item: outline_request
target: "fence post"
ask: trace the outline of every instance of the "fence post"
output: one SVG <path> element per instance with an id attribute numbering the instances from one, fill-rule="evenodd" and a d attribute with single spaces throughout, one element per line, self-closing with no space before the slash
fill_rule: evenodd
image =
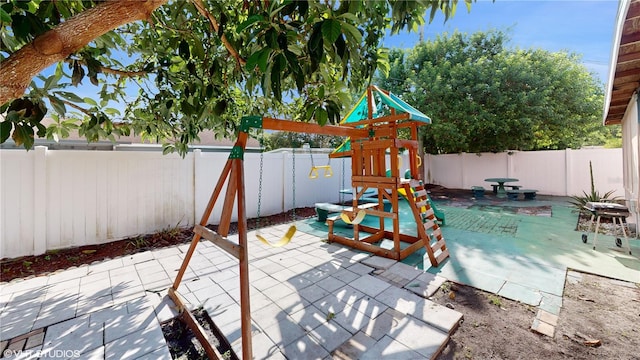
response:
<path id="1" fill-rule="evenodd" d="M 574 180 L 572 174 L 571 167 L 572 169 L 572 155 L 571 150 L 572 149 L 569 148 L 565 149 L 565 196 L 572 196 L 570 195 L 573 191 L 573 184 Z"/>
<path id="2" fill-rule="evenodd" d="M 201 149 L 193 149 L 193 180 L 192 184 L 193 196 L 193 224 L 199 224 L 200 219 L 199 214 L 200 216 L 199 209 L 200 198 L 198 195 L 200 178 L 199 179 L 200 172 L 202 153 Z"/>
<path id="3" fill-rule="evenodd" d="M 33 255 L 39 255 L 44 254 L 47 250 L 47 223 L 46 219 L 47 199 L 47 182 L 46 159 L 48 148 L 45 146 L 36 146 L 34 152 L 34 187 L 33 192 L 34 208 L 33 219 L 34 223 L 33 242 Z"/>

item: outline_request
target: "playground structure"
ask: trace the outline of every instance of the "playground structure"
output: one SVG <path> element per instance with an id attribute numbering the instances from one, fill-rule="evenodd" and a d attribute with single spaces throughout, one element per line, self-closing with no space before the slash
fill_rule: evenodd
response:
<path id="1" fill-rule="evenodd" d="M 249 291 L 249 265 L 243 158 L 246 145 L 251 129 L 273 130 L 342 136 L 350 138 L 330 157 L 351 157 L 352 167 L 353 207 L 343 210 L 342 214 L 353 227 L 353 238 L 339 236 L 333 233 L 334 224 L 340 217 L 327 218 L 329 231 L 328 240 L 397 260 L 402 259 L 424 246 L 432 265 L 437 266 L 449 256 L 446 245 L 418 171 L 418 126 L 430 123 L 430 119 L 397 97 L 374 86 L 370 86 L 354 108 L 341 123 L 341 126 L 320 125 L 256 116 L 243 117 L 238 136 L 199 223 L 194 226 L 194 236 L 173 284 L 168 293 L 175 303 L 183 318 L 205 349 L 208 357 L 222 359 L 221 355 L 207 340 L 201 327 L 186 307 L 185 302 L 179 294 L 178 289 L 198 243 L 203 237 L 239 260 L 240 297 L 242 345 L 242 358 L 252 359 L 250 296 Z M 417 236 L 400 233 L 398 207 L 400 193 L 404 193 L 416 221 Z M 206 228 L 211 213 L 226 183 L 227 187 L 217 232 Z M 401 177 L 398 155 L 402 148 L 409 152 L 409 168 L 410 178 Z M 237 204 L 238 242 L 227 240 L 235 202 Z M 377 205 L 361 206 L 359 201 L 369 187 L 377 190 Z M 379 227 L 358 225 L 363 215 L 379 217 Z M 393 239 L 393 249 L 385 249 L 375 244 L 384 239 Z M 286 243 L 294 234 L 296 227 L 292 227 L 278 243 Z M 411 139 L 398 139 L 398 132 L 402 129 L 409 129 Z M 385 221 L 388 217 L 392 222 L 392 231 L 385 229 Z M 388 150 L 390 161 L 390 173 L 387 177 L 386 156 Z M 384 211 L 384 201 L 391 202 L 390 211 Z M 360 239 L 360 231 L 372 234 Z M 409 247 L 401 248 L 401 242 L 409 243 Z"/>

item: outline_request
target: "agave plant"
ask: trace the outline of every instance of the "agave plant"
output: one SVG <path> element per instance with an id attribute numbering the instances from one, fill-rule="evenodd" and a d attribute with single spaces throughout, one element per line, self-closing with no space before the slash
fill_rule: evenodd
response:
<path id="1" fill-rule="evenodd" d="M 619 199 L 619 197 L 611 197 L 616 190 L 611 190 L 603 194 L 596 190 L 594 183 L 592 165 L 591 161 L 589 162 L 591 185 L 591 192 L 589 193 L 583 190 L 583 195 L 576 195 L 569 197 L 572 199 L 568 202 L 579 210 L 583 210 L 585 205 L 589 202 L 602 202 L 609 201 L 607 202 L 615 201 Z"/>

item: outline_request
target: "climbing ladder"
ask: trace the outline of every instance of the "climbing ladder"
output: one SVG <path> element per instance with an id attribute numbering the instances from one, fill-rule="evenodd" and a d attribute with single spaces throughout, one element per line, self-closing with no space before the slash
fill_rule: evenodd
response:
<path id="1" fill-rule="evenodd" d="M 420 180 L 412 179 L 402 184 L 414 216 L 417 225 L 418 234 L 424 244 L 432 266 L 439 266 L 449 255 L 445 240 L 442 234 L 441 228 L 438 224 L 437 219 L 428 199 L 427 191 Z"/>

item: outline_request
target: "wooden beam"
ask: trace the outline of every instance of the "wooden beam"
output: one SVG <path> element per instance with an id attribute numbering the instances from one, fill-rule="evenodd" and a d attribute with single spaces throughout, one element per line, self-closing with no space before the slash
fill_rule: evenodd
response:
<path id="1" fill-rule="evenodd" d="M 205 331 L 188 309 L 184 305 L 185 303 L 173 288 L 169 288 L 168 294 L 172 300 L 173 300 L 177 307 L 181 317 L 192 331 L 204 349 L 209 359 L 218 360 L 224 359 L 215 347 L 212 346 L 205 334 Z"/>
<path id="2" fill-rule="evenodd" d="M 234 167 L 231 172 L 236 174 L 235 181 L 237 189 L 238 219 L 238 236 L 240 249 L 239 258 L 240 297 L 241 315 L 242 351 L 242 359 L 253 359 L 252 350 L 252 342 L 251 321 L 250 298 L 249 260 L 248 251 L 247 227 L 245 188 L 243 163 L 239 161 L 234 163 Z"/>
<path id="3" fill-rule="evenodd" d="M 400 258 L 403 259 L 410 255 L 416 251 L 424 246 L 424 244 L 420 242 L 414 242 L 414 243 L 404 249 L 401 250 L 400 254 Z"/>
<path id="4" fill-rule="evenodd" d="M 344 245 L 351 247 L 355 249 L 364 251 L 380 256 L 396 260 L 401 260 L 398 254 L 391 250 L 385 249 L 375 245 L 370 244 L 366 242 L 357 241 L 337 235 L 333 235 L 330 241 L 337 242 Z"/>
<path id="5" fill-rule="evenodd" d="M 209 241 L 216 245 L 230 254 L 239 259 L 240 257 L 240 249 L 239 245 L 234 243 L 226 238 L 225 238 L 213 231 L 201 225 L 195 225 L 194 232 Z"/>
<path id="6" fill-rule="evenodd" d="M 237 164 L 242 165 L 242 159 L 232 159 L 232 168 L 229 182 L 227 184 L 227 189 L 223 205 L 222 212 L 220 220 L 218 227 L 218 233 L 223 236 L 227 236 L 229 232 L 230 228 L 231 219 L 233 211 L 235 201 L 235 197 L 237 190 L 237 183 L 233 181 L 236 175 L 234 171 L 238 168 Z"/>
<path id="7" fill-rule="evenodd" d="M 350 137 L 367 137 L 369 132 L 365 129 L 355 129 L 351 127 L 345 126 L 326 125 L 322 126 L 313 123 L 299 122 L 292 121 L 266 117 L 262 120 L 262 129 L 283 131 L 300 133 L 319 134 Z"/>

